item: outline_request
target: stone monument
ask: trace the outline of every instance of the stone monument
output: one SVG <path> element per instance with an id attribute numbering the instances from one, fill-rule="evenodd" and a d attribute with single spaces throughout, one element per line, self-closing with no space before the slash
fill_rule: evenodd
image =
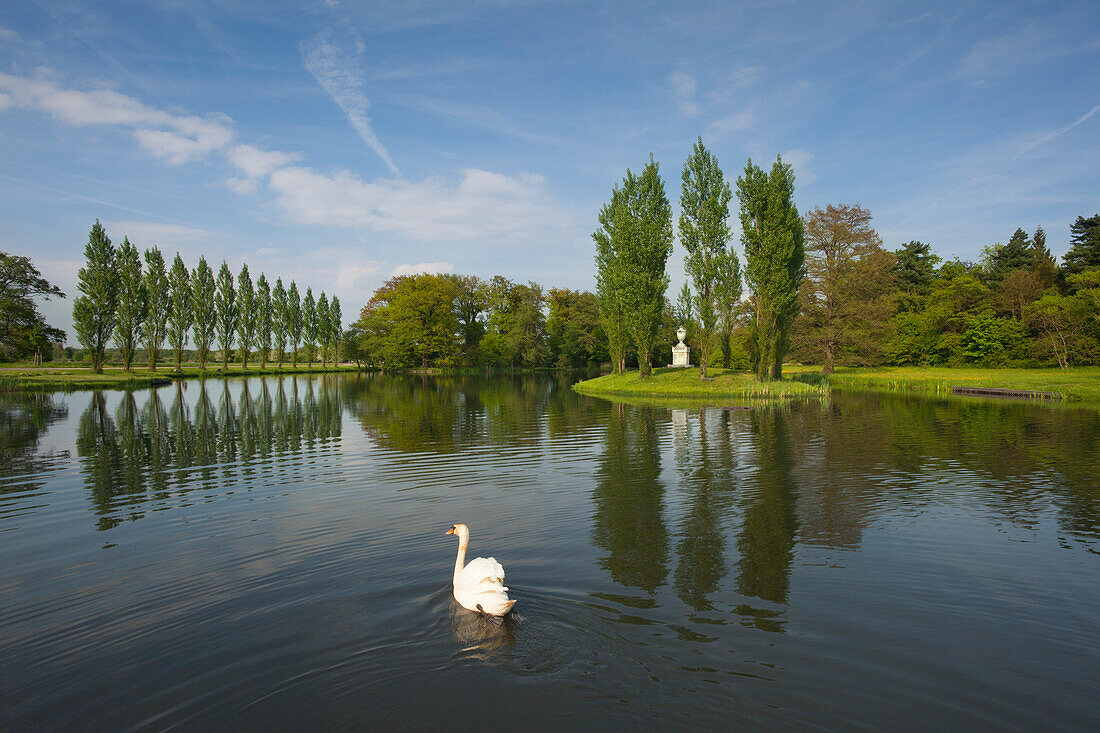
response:
<path id="1" fill-rule="evenodd" d="M 682 326 L 677 329 L 676 334 L 679 340 L 678 344 L 674 345 L 672 350 L 673 356 L 672 367 L 690 367 L 689 354 L 689 347 L 683 342 L 686 335 L 686 329 Z"/>

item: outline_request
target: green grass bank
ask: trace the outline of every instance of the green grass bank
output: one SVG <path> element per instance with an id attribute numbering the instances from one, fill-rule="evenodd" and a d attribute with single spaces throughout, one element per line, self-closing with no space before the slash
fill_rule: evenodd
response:
<path id="1" fill-rule="evenodd" d="M 88 389 L 137 389 L 166 384 L 174 379 L 239 377 L 244 376 L 275 376 L 287 374 L 310 374 L 357 371 L 355 366 L 329 366 L 323 368 L 317 363 L 312 368 L 302 365 L 295 367 L 285 365 L 281 368 L 271 365 L 262 369 L 257 366 L 251 366 L 245 369 L 238 365 L 231 365 L 224 372 L 220 367 L 203 369 L 185 366 L 178 372 L 164 365 L 156 372 L 151 372 L 147 367 L 137 368 L 128 373 L 120 368 L 106 367 L 103 374 L 94 374 L 87 366 L 69 365 L 62 367 L 19 367 L 15 368 L 0 366 L 0 391 L 30 390 L 35 391 L 72 391 Z"/>
<path id="2" fill-rule="evenodd" d="M 822 396 L 828 392 L 827 384 L 812 384 L 788 378 L 780 381 L 761 383 L 750 373 L 714 368 L 708 369 L 709 379 L 700 380 L 698 368 L 654 368 L 652 378 L 640 379 L 637 370 L 620 375 L 611 374 L 575 383 L 572 388 L 578 393 L 591 396 L 618 396 L 655 398 L 663 400 L 700 399 L 710 401 L 718 401 L 731 399 L 798 398 Z"/>
<path id="3" fill-rule="evenodd" d="M 984 387 L 1057 393 L 1063 401 L 1100 403 L 1100 367 L 1083 367 L 1067 369 L 996 369 L 929 367 L 898 367 L 852 368 L 843 367 L 827 378 L 828 385 L 836 390 L 911 391 L 950 396 L 953 387 Z M 820 375 L 820 367 L 810 366 L 784 367 L 784 373 L 800 379 L 815 379 L 814 374 Z"/>

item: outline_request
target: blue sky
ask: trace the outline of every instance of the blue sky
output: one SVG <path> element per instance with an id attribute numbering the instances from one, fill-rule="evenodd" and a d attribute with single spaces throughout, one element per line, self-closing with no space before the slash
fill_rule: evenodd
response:
<path id="1" fill-rule="evenodd" d="M 181 253 L 190 267 L 204 253 L 215 267 L 223 260 L 338 295 L 351 318 L 381 282 L 396 273 L 433 270 L 538 281 L 545 286 L 593 288 L 592 243 L 597 211 L 628 167 L 639 169 L 652 153 L 661 164 L 670 200 L 679 200 L 679 169 L 699 134 L 734 180 L 749 157 L 766 166 L 779 153 L 796 167 L 799 210 L 835 203 L 859 203 L 870 209 L 886 247 L 921 238 L 942 255 L 976 260 L 982 247 L 1042 224 L 1056 256 L 1066 251 L 1071 221 L 1100 211 L 1100 2 L 750 2 L 746 3 L 441 1 L 137 2 L 34 0 L 0 7 L 0 249 L 30 256 L 71 298 L 44 307 L 51 322 L 68 329 L 76 276 L 90 224 L 99 217 L 112 238 Z M 674 294 L 683 280 L 680 247 L 670 262 Z"/>

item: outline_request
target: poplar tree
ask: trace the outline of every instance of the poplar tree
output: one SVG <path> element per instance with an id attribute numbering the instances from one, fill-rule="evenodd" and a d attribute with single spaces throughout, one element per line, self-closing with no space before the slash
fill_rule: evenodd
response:
<path id="1" fill-rule="evenodd" d="M 671 209 L 659 171 L 659 166 L 650 155 L 650 161 L 638 177 L 628 169 L 622 188 L 625 204 L 620 213 L 625 218 L 617 224 L 625 235 L 616 249 L 619 266 L 618 285 L 620 289 L 624 314 L 629 314 L 628 327 L 638 353 L 640 378 L 649 378 L 652 370 L 650 362 L 652 349 L 657 340 L 669 277 L 666 269 L 667 259 L 672 250 L 673 234 Z"/>
<path id="2" fill-rule="evenodd" d="M 238 320 L 237 302 L 233 276 L 227 264 L 223 260 L 217 279 L 217 284 L 214 298 L 216 315 L 215 320 L 218 341 L 222 351 L 223 361 L 223 370 L 228 370 L 231 349 Z"/>
<path id="3" fill-rule="evenodd" d="M 124 236 L 124 241 L 118 251 L 118 305 L 114 333 L 114 339 L 126 371 L 132 371 L 134 358 L 141 327 L 147 313 L 147 307 L 142 275 L 142 262 L 137 248 Z"/>
<path id="4" fill-rule="evenodd" d="M 97 219 L 90 232 L 85 250 L 86 266 L 79 270 L 77 288 L 81 295 L 74 300 L 73 320 L 78 339 L 89 355 L 94 373 L 102 373 L 105 347 L 114 330 L 118 298 L 117 253 L 105 231 Z"/>
<path id="5" fill-rule="evenodd" d="M 730 247 L 720 260 L 719 273 L 715 289 L 716 305 L 719 317 L 720 335 L 720 345 L 723 363 L 723 368 L 729 369 L 732 365 L 732 334 L 736 324 L 737 315 L 742 293 L 742 276 L 739 261 L 735 252 Z"/>
<path id="6" fill-rule="evenodd" d="M 204 258 L 200 259 L 191 279 L 193 338 L 200 364 L 200 369 L 204 369 L 213 340 L 217 315 L 215 299 L 215 282 L 212 270 Z"/>
<path id="7" fill-rule="evenodd" d="M 175 363 L 175 369 L 178 373 L 181 369 L 183 350 L 187 343 L 187 334 L 192 324 L 193 314 L 190 275 L 178 251 L 168 276 L 169 282 L 169 302 L 168 339 L 173 348 Z"/>
<path id="8" fill-rule="evenodd" d="M 256 308 L 256 295 L 247 264 L 243 264 L 237 279 L 237 291 L 236 295 L 237 315 L 236 327 L 238 346 L 241 353 L 243 369 L 246 369 L 251 349 L 254 343 L 257 317 Z"/>
<path id="9" fill-rule="evenodd" d="M 317 317 L 316 302 L 312 293 L 311 287 L 307 287 L 306 293 L 302 301 L 301 312 L 301 330 L 307 354 L 308 364 L 311 368 L 313 359 L 317 332 Z"/>
<path id="10" fill-rule="evenodd" d="M 329 303 L 326 295 L 323 290 L 316 304 L 317 322 L 317 328 L 316 332 L 323 369 L 327 366 L 327 347 L 329 339 L 330 323 Z"/>
<path id="11" fill-rule="evenodd" d="M 255 342 L 259 351 L 261 368 L 265 368 L 270 354 L 272 339 L 272 300 L 270 287 L 265 276 L 262 272 L 256 283 L 256 338 Z"/>
<path id="12" fill-rule="evenodd" d="M 287 296 L 286 323 L 287 337 L 292 349 L 293 366 L 297 367 L 298 355 L 298 349 L 302 336 L 302 314 L 300 297 L 296 283 L 292 280 Z"/>
<path id="13" fill-rule="evenodd" d="M 684 164 L 682 173 L 681 214 L 679 221 L 680 240 L 686 250 L 685 269 L 695 288 L 694 309 L 697 316 L 700 378 L 706 378 L 709 357 L 718 317 L 717 286 L 731 233 L 727 222 L 729 215 L 729 203 L 732 193 L 717 160 L 704 146 L 700 137 L 694 145 L 692 154 Z"/>
<path id="14" fill-rule="evenodd" d="M 330 331 L 329 342 L 333 352 L 334 366 L 339 360 L 340 348 L 340 344 L 342 333 L 342 319 L 341 306 L 338 297 L 334 295 L 331 300 L 329 307 Z"/>
<path id="15" fill-rule="evenodd" d="M 596 245 L 596 263 L 597 295 L 600 319 L 608 339 L 608 350 L 613 372 L 621 375 L 625 369 L 625 357 L 629 342 L 629 335 L 619 282 L 621 275 L 621 265 L 618 249 L 626 235 L 625 224 L 619 225 L 624 220 L 625 196 L 617 184 L 613 189 L 611 202 L 602 207 L 598 217 L 601 227 L 591 235 Z"/>
<path id="16" fill-rule="evenodd" d="M 277 354 L 278 366 L 281 368 L 285 355 L 285 351 L 288 329 L 287 325 L 288 313 L 288 296 L 281 279 L 278 278 L 272 293 L 272 326 L 273 344 Z"/>
<path id="17" fill-rule="evenodd" d="M 142 337 L 143 343 L 148 352 L 150 370 L 155 372 L 158 359 L 166 334 L 166 327 L 169 310 L 169 289 L 167 272 L 163 256 L 159 249 L 155 247 L 145 251 L 145 272 L 143 278 L 143 284 L 148 311 L 148 315 L 142 325 Z"/>
<path id="18" fill-rule="evenodd" d="M 743 175 L 737 182 L 743 245 L 746 259 L 745 276 L 753 295 L 754 313 L 751 332 L 753 368 L 760 382 L 781 378 L 782 363 L 789 348 L 790 327 L 798 311 L 798 290 L 805 273 L 805 261 L 803 224 L 793 200 L 795 175 L 792 168 L 778 157 L 768 174 L 748 160 Z"/>

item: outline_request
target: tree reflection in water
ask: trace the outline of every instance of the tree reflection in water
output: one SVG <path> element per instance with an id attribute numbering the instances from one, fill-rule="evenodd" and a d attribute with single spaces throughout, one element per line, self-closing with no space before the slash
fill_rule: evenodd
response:
<path id="1" fill-rule="evenodd" d="M 4 395 L 0 403 L 0 516 L 15 516 L 29 510 L 25 507 L 8 508 L 5 496 L 20 494 L 25 500 L 27 492 L 33 492 L 43 485 L 43 480 L 35 475 L 61 464 L 69 458 L 69 452 L 41 448 L 41 439 L 49 426 L 68 417 L 68 408 L 63 404 L 59 404 L 51 395 L 42 393 L 13 392 Z"/>
<path id="2" fill-rule="evenodd" d="M 312 449 L 340 436 L 342 428 L 338 381 L 330 378 L 305 379 L 305 397 L 299 398 L 298 378 L 277 379 L 275 399 L 267 379 L 256 382 L 236 382 L 241 392 L 234 398 L 231 382 L 204 380 L 188 385 L 181 382 L 172 387 L 171 406 L 166 410 L 159 391 L 149 391 L 140 407 L 134 392 L 123 393 L 112 417 L 104 392 L 93 392 L 77 424 L 76 447 L 82 474 L 97 516 L 96 529 L 107 530 L 124 521 L 141 519 L 147 510 L 184 502 L 186 495 L 194 490 L 231 492 L 238 483 L 256 479 L 259 468 L 268 468 L 273 452 L 299 451 L 303 444 Z M 199 390 L 192 404 L 185 393 L 188 387 Z"/>
<path id="3" fill-rule="evenodd" d="M 665 488 L 660 479 L 661 456 L 657 426 L 659 417 L 668 411 L 645 407 L 634 408 L 616 403 L 610 412 L 604 437 L 605 451 L 598 461 L 594 494 L 594 543 L 608 553 L 599 561 L 616 582 L 652 593 L 663 584 L 668 573 L 669 539 L 663 516 Z"/>
<path id="4" fill-rule="evenodd" d="M 678 560 L 674 575 L 674 586 L 681 601 L 696 611 L 711 611 L 714 607 L 708 596 L 718 590 L 720 582 L 727 572 L 724 555 L 726 547 L 725 524 L 737 484 L 736 459 L 732 454 L 731 413 L 725 410 L 709 411 L 700 409 L 696 412 L 697 420 L 689 425 L 687 410 L 672 410 L 673 445 L 681 486 L 686 494 L 687 506 L 678 534 L 680 538 L 676 548 Z"/>

